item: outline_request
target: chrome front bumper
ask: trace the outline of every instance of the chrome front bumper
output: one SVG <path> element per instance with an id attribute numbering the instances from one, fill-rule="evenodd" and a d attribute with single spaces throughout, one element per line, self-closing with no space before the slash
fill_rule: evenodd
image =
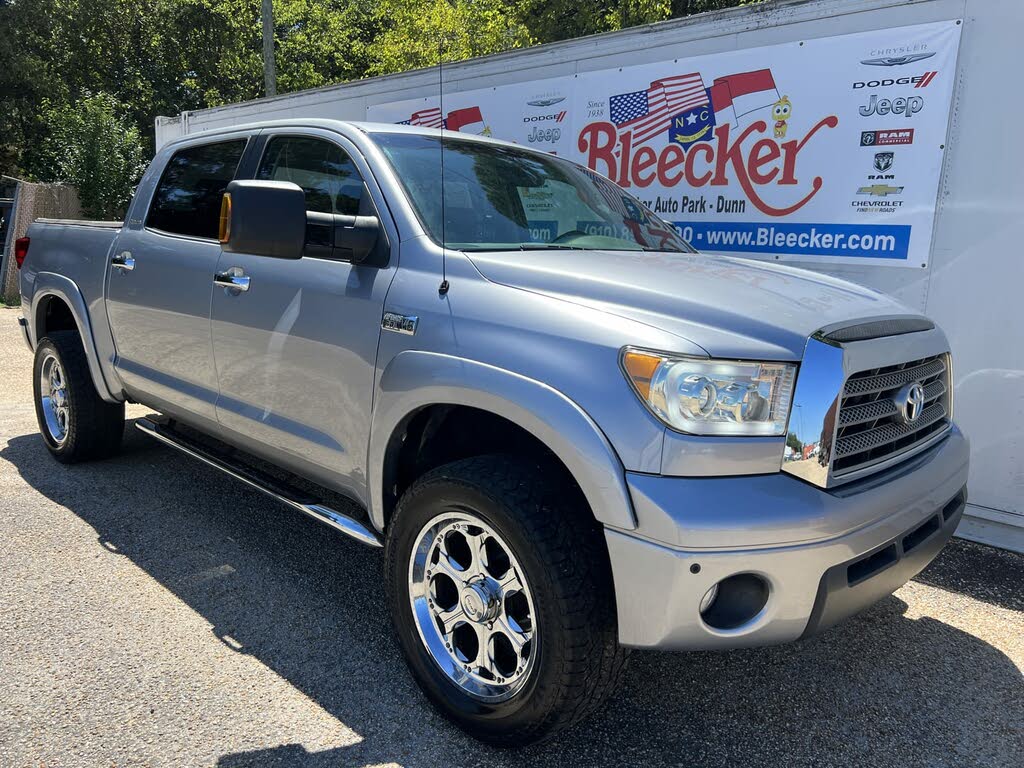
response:
<path id="1" fill-rule="evenodd" d="M 890 470 L 828 492 L 785 474 L 723 478 L 678 478 L 627 474 L 638 520 L 636 532 L 606 528 L 618 609 L 620 642 L 627 646 L 673 650 L 713 649 L 774 644 L 791 641 L 834 624 L 895 590 L 928 564 L 952 534 L 960 517 L 967 478 L 969 444 L 955 426 L 949 436 L 935 447 Z M 737 574 L 753 574 L 767 585 L 767 603 L 751 620 L 726 630 L 707 625 L 700 613 L 700 601 L 714 584 Z"/>

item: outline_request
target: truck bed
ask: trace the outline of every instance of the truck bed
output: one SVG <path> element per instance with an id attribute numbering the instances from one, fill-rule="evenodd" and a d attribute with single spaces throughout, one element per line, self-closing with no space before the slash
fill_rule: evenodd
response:
<path id="1" fill-rule="evenodd" d="M 46 308 L 39 304 L 39 300 L 52 292 L 63 297 L 82 316 L 88 316 L 91 322 L 90 330 L 100 359 L 109 365 L 115 354 L 106 314 L 102 309 L 110 259 L 124 222 L 45 219 L 38 219 L 30 225 L 27 234 L 32 243 L 20 274 L 20 287 L 25 314 L 33 318 Z"/>

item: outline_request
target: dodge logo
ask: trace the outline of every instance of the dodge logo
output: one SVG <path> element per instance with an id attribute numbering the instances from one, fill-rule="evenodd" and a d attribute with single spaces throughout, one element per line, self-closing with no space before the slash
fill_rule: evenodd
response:
<path id="1" fill-rule="evenodd" d="M 895 398 L 898 419 L 909 426 L 918 420 L 924 408 L 925 396 L 924 389 L 920 383 L 914 382 L 903 387 L 897 394 Z"/>

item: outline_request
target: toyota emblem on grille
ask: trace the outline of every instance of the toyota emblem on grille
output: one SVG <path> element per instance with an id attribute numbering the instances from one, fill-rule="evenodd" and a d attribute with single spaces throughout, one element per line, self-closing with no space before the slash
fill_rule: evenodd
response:
<path id="1" fill-rule="evenodd" d="M 914 382 L 902 388 L 894 398 L 897 409 L 897 415 L 904 424 L 912 424 L 918 420 L 924 408 L 925 396 L 924 389 L 920 383 Z"/>

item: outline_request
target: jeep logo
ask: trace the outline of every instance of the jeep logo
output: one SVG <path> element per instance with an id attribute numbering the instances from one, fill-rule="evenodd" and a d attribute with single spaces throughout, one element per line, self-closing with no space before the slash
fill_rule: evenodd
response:
<path id="1" fill-rule="evenodd" d="M 532 132 L 527 136 L 527 140 L 532 143 L 557 142 L 561 136 L 561 128 L 550 128 L 544 129 L 534 126 Z"/>
<path id="2" fill-rule="evenodd" d="M 885 98 L 879 99 L 877 95 L 871 94 L 868 104 L 859 108 L 860 115 L 866 117 L 876 114 L 881 115 L 895 114 L 909 117 L 922 110 L 924 101 L 922 97 L 916 96 L 891 99 Z"/>

